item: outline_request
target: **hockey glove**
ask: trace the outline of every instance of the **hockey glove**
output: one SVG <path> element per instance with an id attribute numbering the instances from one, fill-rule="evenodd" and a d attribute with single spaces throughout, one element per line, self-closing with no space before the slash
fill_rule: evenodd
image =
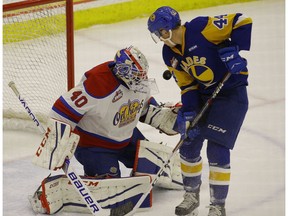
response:
<path id="1" fill-rule="evenodd" d="M 222 61 L 223 62 L 224 62 L 227 68 L 231 74 L 238 74 L 243 70 L 245 69 L 247 65 L 247 61 L 239 55 L 239 50 L 238 46 L 232 46 L 230 47 L 226 47 L 218 50 L 219 55 Z"/>
<path id="2" fill-rule="evenodd" d="M 50 119 L 47 124 L 47 130 L 41 143 L 37 150 L 35 155 L 33 159 L 33 163 L 38 166 L 51 170 L 56 170 L 62 167 L 64 163 L 66 158 L 71 159 L 73 156 L 79 141 L 79 136 L 71 131 L 71 126 L 63 122 L 58 121 L 53 119 Z"/>
<path id="3" fill-rule="evenodd" d="M 176 126 L 174 129 L 178 131 L 180 133 L 181 137 L 181 139 L 184 139 L 188 137 L 191 141 L 192 140 L 197 137 L 200 133 L 200 129 L 197 125 L 190 129 L 189 128 L 190 122 L 195 118 L 196 114 L 196 112 L 195 111 L 191 112 L 184 112 L 184 113 L 180 110 L 179 109 L 176 121 Z"/>
<path id="4" fill-rule="evenodd" d="M 178 132 L 172 129 L 175 124 L 178 110 L 183 106 L 179 103 L 175 104 L 171 104 L 165 103 L 167 104 L 163 104 L 160 106 L 155 106 L 151 104 L 150 104 L 144 120 L 143 122 L 152 126 L 159 130 L 159 131 L 164 133 L 170 136 L 178 134 Z"/>

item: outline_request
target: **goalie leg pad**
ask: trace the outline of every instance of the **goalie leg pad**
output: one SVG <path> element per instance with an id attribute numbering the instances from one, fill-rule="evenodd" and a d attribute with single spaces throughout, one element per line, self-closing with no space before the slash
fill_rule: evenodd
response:
<path id="1" fill-rule="evenodd" d="M 56 175 L 58 176 L 49 177 L 43 180 L 41 187 L 41 191 L 37 191 L 37 196 L 30 196 L 29 199 L 33 209 L 37 213 L 54 214 L 62 210 L 66 212 L 70 212 L 91 213 L 88 209 L 79 194 L 75 190 L 69 180 L 65 175 Z M 93 196 L 101 206 L 104 209 L 117 207 L 129 202 L 131 202 L 135 205 L 143 193 L 145 193 L 151 181 L 151 177 L 147 175 L 143 176 L 120 178 L 100 179 L 81 177 L 92 194 Z M 150 208 L 152 204 L 152 190 L 145 200 L 139 208 L 145 209 Z"/>
<path id="2" fill-rule="evenodd" d="M 135 164 L 133 169 L 134 175 L 143 174 L 149 174 L 155 177 L 157 173 L 164 165 L 164 164 L 168 159 L 172 152 L 173 148 L 157 143 L 149 142 L 150 141 L 141 140 L 139 143 L 137 156 L 135 160 Z M 183 182 L 181 173 L 180 160 L 180 156 L 177 152 L 171 159 L 169 164 L 165 167 L 163 172 L 156 183 L 157 186 L 170 189 L 179 189 L 179 190 L 183 189 Z"/>

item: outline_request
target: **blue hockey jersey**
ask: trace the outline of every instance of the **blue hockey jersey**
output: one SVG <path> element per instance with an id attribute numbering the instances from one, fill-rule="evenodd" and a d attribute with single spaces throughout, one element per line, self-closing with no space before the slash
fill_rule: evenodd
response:
<path id="1" fill-rule="evenodd" d="M 183 42 L 182 46 L 178 45 L 172 48 L 164 44 L 162 54 L 165 63 L 172 74 L 181 91 L 183 107 L 184 110 L 199 109 L 199 94 L 208 95 L 212 93 L 217 85 L 222 79 L 227 72 L 227 68 L 218 55 L 218 49 L 227 46 L 238 46 L 240 50 L 249 50 L 250 48 L 251 39 L 252 19 L 240 13 L 236 13 L 234 14 L 221 15 L 213 17 L 202 16 L 185 23 L 185 24 L 179 28 L 183 28 Z M 232 75 L 226 83 L 222 90 L 224 92 L 237 86 L 248 85 L 248 70 L 247 68 L 238 75 Z M 190 104 L 192 100 L 194 104 Z"/>

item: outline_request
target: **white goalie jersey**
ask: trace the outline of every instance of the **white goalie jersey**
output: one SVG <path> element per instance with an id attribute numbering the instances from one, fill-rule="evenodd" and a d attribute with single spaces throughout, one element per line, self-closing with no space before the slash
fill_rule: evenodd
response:
<path id="1" fill-rule="evenodd" d="M 128 145 L 130 138 L 142 114 L 146 112 L 150 96 L 149 92 L 147 93 L 136 92 L 129 90 L 123 85 L 121 85 L 114 75 L 110 71 L 108 67 L 109 62 L 106 62 L 86 72 L 79 84 L 68 92 L 63 95 L 57 100 L 52 108 L 51 117 L 58 119 L 69 124 L 76 129 L 81 138 L 78 146 L 92 147 L 93 146 L 115 149 L 119 149 Z"/>

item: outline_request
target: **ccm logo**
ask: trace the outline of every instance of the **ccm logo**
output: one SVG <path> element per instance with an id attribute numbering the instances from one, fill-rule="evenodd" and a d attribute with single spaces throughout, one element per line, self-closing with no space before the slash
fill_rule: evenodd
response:
<path id="1" fill-rule="evenodd" d="M 225 134 L 227 130 L 220 128 L 220 127 L 209 124 L 208 127 L 208 128 L 213 130 L 224 134 L 224 132 Z"/>
<path id="2" fill-rule="evenodd" d="M 87 181 L 83 181 L 86 185 L 92 187 L 90 186 L 96 187 L 97 187 L 97 186 L 99 182 Z M 70 181 L 67 183 L 71 185 L 72 184 Z"/>
<path id="3" fill-rule="evenodd" d="M 37 148 L 36 156 L 39 157 L 42 152 L 42 147 L 43 149 L 48 139 L 50 131 L 51 132 L 50 128 L 47 128 L 47 132 L 46 132 L 44 137 L 38 149 Z"/>

